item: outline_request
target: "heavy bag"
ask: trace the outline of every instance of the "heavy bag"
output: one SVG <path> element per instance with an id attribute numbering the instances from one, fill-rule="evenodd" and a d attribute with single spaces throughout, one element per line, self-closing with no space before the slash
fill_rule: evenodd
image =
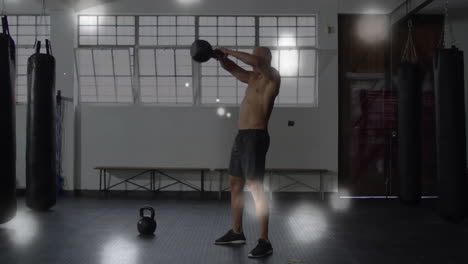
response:
<path id="1" fill-rule="evenodd" d="M 400 192 L 399 197 L 402 202 L 409 205 L 414 205 L 420 202 L 421 198 L 421 130 L 422 78 L 420 68 L 418 64 L 403 61 L 400 65 L 398 77 L 398 148 L 399 170 L 399 182 Z"/>
<path id="2" fill-rule="evenodd" d="M 0 167 L 2 171 L 0 174 L 0 225 L 9 221 L 16 215 L 16 136 L 15 132 L 16 128 L 15 119 L 15 89 L 16 65 L 15 44 L 9 33 L 8 22 L 6 17 L 2 17 L 2 21 L 3 33 L 0 33 Z"/>
<path id="3" fill-rule="evenodd" d="M 34 210 L 49 210 L 56 202 L 56 141 L 55 136 L 56 132 L 55 127 L 56 109 L 55 104 L 55 59 L 50 53 L 50 48 L 48 40 L 46 40 L 46 48 L 47 54 L 41 54 L 40 49 L 41 43 L 37 42 L 37 52 L 28 59 L 28 101 L 27 124 L 26 159 L 26 203 L 28 207 Z"/>
<path id="4" fill-rule="evenodd" d="M 468 188 L 465 171 L 466 169 L 466 149 L 464 87 L 464 71 L 463 52 L 454 47 L 450 49 L 440 49 L 434 60 L 435 86 L 436 133 L 438 192 L 438 210 L 441 217 L 451 221 L 462 221 L 467 215 L 468 209 L 466 197 Z"/>

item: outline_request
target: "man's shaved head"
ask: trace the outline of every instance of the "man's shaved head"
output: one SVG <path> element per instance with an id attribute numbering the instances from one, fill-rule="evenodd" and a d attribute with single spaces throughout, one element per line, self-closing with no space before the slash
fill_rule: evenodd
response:
<path id="1" fill-rule="evenodd" d="M 260 57 L 266 59 L 270 64 L 272 59 L 272 54 L 269 48 L 265 47 L 256 47 L 253 52 L 254 55 Z"/>

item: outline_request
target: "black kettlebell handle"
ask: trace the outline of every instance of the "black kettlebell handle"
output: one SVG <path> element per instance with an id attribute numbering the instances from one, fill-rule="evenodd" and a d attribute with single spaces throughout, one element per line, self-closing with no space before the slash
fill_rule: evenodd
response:
<path id="1" fill-rule="evenodd" d="M 140 216 L 141 218 L 145 217 L 144 212 L 146 211 L 150 211 L 151 215 L 150 218 L 153 219 L 155 218 L 155 210 L 150 206 L 145 206 L 140 209 Z"/>
<path id="2" fill-rule="evenodd" d="M 225 56 L 223 55 L 225 54 L 221 51 L 217 49 L 214 49 L 212 52 L 212 58 L 221 57 Z"/>

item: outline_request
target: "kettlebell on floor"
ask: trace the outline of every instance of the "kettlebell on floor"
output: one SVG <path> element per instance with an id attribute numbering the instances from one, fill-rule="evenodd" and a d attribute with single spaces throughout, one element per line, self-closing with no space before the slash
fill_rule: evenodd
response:
<path id="1" fill-rule="evenodd" d="M 153 235 L 156 229 L 157 225 L 155 218 L 155 213 L 154 209 L 150 206 L 145 206 L 140 209 L 139 214 L 141 218 L 138 222 L 137 227 L 140 234 L 148 236 L 149 235 Z M 150 212 L 150 216 L 145 215 L 145 211 L 149 211 Z"/>

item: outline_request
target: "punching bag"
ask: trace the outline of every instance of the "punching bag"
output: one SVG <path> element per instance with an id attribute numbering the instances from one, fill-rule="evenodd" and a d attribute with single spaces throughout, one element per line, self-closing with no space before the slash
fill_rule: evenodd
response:
<path id="1" fill-rule="evenodd" d="M 463 52 L 454 47 L 450 49 L 440 49 L 434 60 L 435 86 L 436 128 L 437 156 L 438 200 L 438 210 L 441 217 L 451 221 L 461 221 L 467 216 L 468 210 L 466 194 L 467 196 L 466 163 L 465 105 L 464 102 L 464 71 Z"/>
<path id="2" fill-rule="evenodd" d="M 400 200 L 405 204 L 414 205 L 420 202 L 421 198 L 421 129 L 422 79 L 420 69 L 418 64 L 409 62 L 402 62 L 399 69 L 398 80 L 398 142 L 399 174 Z"/>
<path id="3" fill-rule="evenodd" d="M 41 211 L 50 209 L 56 202 L 56 154 L 55 123 L 56 114 L 55 101 L 55 59 L 50 53 L 50 48 L 49 41 L 46 39 L 46 54 L 40 54 L 41 42 L 37 43 L 37 52 L 28 59 L 28 99 L 26 155 L 26 203 L 29 208 Z"/>
<path id="4" fill-rule="evenodd" d="M 15 119 L 15 91 L 16 63 L 15 44 L 9 33 L 8 22 L 6 17 L 2 17 L 2 27 L 3 33 L 0 33 L 0 167 L 2 171 L 0 174 L 0 225 L 9 221 L 16 215 L 16 136 L 15 132 L 16 128 Z"/>

